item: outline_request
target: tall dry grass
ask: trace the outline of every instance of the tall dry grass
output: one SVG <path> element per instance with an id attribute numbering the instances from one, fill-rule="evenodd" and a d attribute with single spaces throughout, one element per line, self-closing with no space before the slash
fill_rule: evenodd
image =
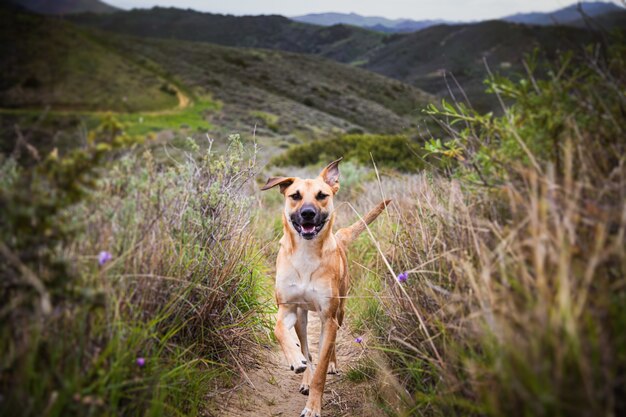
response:
<path id="1" fill-rule="evenodd" d="M 444 174 L 424 173 L 418 176 L 384 179 L 382 184 L 371 183 L 362 200 L 379 200 L 381 191 L 396 202 L 388 217 L 381 216 L 372 236 L 380 247 L 385 263 L 363 245 L 354 249 L 352 259 L 362 259 L 351 304 L 361 331 L 377 336 L 374 345 L 386 353 L 381 370 L 397 377 L 392 396 L 386 398 L 388 413 L 398 415 L 581 416 L 612 416 L 626 413 L 626 240 L 626 150 L 623 138 L 623 94 L 617 86 L 624 86 L 623 55 L 615 54 L 606 60 L 598 54 L 593 61 L 574 65 L 570 55 L 559 72 L 548 80 L 529 79 L 518 84 L 508 81 L 493 86 L 497 92 L 506 89 L 519 101 L 500 118 L 474 113 L 459 105 L 445 107 L 443 124 L 453 138 L 446 144 L 431 142 L 432 152 L 452 160 Z M 399 282 L 398 274 L 408 272 L 407 282 Z"/>
<path id="2" fill-rule="evenodd" d="M 68 237 L 59 243 L 46 240 L 46 229 L 41 232 L 41 245 L 49 254 L 50 264 L 40 259 L 30 263 L 51 302 L 51 311 L 30 308 L 30 298 L 35 306 L 39 296 L 27 287 L 11 284 L 20 277 L 20 269 L 3 269 L 7 279 L 3 282 L 2 296 L 24 301 L 2 310 L 3 317 L 12 319 L 1 324 L 0 412 L 4 415 L 21 416 L 118 415 L 200 415 L 207 412 L 207 404 L 229 383 L 228 379 L 247 364 L 265 324 L 260 293 L 265 265 L 250 232 L 252 205 L 246 186 L 255 172 L 254 155 L 246 153 L 237 137 L 233 137 L 226 153 L 202 152 L 192 140 L 185 150 L 165 148 L 165 159 L 156 160 L 149 148 L 138 146 L 97 167 L 99 179 L 91 184 L 94 189 L 61 210 L 58 216 L 46 218 L 46 224 L 61 228 Z M 62 193 L 47 182 L 48 170 L 35 174 L 6 160 L 2 167 L 17 179 L 3 182 L 2 197 L 23 193 L 25 207 L 49 204 Z M 25 184 L 43 182 L 51 194 L 31 194 L 19 187 L 23 178 Z M 106 147 L 96 141 L 74 152 L 79 158 Z M 60 156 L 53 166 L 68 167 L 74 163 L 70 156 Z M 4 241 L 19 249 L 7 226 L 2 229 Z M 14 251 L 26 268 L 29 253 Z M 36 225 L 39 211 L 33 210 L 30 215 Z M 66 180 L 73 184 L 72 170 Z"/>

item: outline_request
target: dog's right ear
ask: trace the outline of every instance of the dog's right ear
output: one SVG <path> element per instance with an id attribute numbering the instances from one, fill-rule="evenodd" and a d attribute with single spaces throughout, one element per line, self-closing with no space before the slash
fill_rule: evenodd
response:
<path id="1" fill-rule="evenodd" d="M 295 179 L 292 177 L 273 177 L 268 179 L 267 183 L 261 188 L 261 191 L 265 191 L 274 187 L 278 185 L 280 186 L 280 193 L 284 193 L 285 189 L 293 183 Z"/>

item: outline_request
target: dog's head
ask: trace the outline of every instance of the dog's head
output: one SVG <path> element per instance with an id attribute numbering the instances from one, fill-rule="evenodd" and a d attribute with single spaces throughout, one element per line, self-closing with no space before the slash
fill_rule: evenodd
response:
<path id="1" fill-rule="evenodd" d="M 312 240 L 321 233 L 332 218 L 334 209 L 333 198 L 339 189 L 339 170 L 338 165 L 342 158 L 340 158 L 323 169 L 318 177 L 313 179 L 303 179 L 295 177 L 278 177 L 270 178 L 262 189 L 264 191 L 276 186 L 280 186 L 280 191 L 285 198 L 284 214 L 290 226 L 295 233 L 307 240 Z"/>

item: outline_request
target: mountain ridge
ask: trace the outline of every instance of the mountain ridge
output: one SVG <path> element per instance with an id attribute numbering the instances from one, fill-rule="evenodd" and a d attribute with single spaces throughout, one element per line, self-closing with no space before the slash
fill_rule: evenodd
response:
<path id="1" fill-rule="evenodd" d="M 385 34 L 345 25 L 338 25 L 329 27 L 310 25 L 293 21 L 280 15 L 238 16 L 217 14 L 172 8 L 155 7 L 150 9 L 137 9 L 109 14 L 77 14 L 69 17 L 74 23 L 98 29 L 134 36 L 206 42 L 227 46 L 272 49 L 298 53 L 306 53 L 323 56 L 344 63 L 349 63 L 362 58 L 383 44 Z"/>
<path id="2" fill-rule="evenodd" d="M 325 26 L 331 26 L 337 24 L 347 24 L 387 33 L 399 33 L 412 32 L 441 24 L 465 24 L 477 23 L 481 21 L 467 22 L 459 22 L 442 19 L 424 19 L 416 20 L 408 18 L 392 19 L 379 16 L 366 16 L 354 13 L 345 13 L 329 12 L 327 13 L 315 13 L 291 17 L 291 19 L 300 22 Z M 497 20 L 534 25 L 551 25 L 556 24 L 573 25 L 582 18 L 578 10 L 578 5 L 572 5 L 548 12 L 541 12 L 519 13 L 502 17 L 498 19 L 487 19 L 491 20 Z M 580 6 L 586 15 L 593 18 L 609 13 L 620 11 L 625 9 L 611 2 L 581 2 Z"/>
<path id="3" fill-rule="evenodd" d="M 9 3 L 15 4 L 25 9 L 33 12 L 42 14 L 61 15 L 80 13 L 110 13 L 121 10 L 100 0 L 8 0 Z"/>

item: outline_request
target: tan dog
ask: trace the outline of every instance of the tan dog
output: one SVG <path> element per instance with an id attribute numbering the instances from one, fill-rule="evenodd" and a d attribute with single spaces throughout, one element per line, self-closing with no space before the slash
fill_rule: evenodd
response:
<path id="1" fill-rule="evenodd" d="M 269 178 L 262 191 L 278 186 L 285 197 L 285 204 L 282 218 L 284 234 L 280 242 L 280 249 L 277 260 L 275 291 L 278 309 L 275 333 L 291 369 L 297 373 L 304 373 L 299 392 L 309 396 L 301 415 L 307 417 L 319 417 L 321 413 L 321 404 L 327 373 L 336 373 L 335 343 L 337 331 L 343 320 L 345 298 L 347 294 L 349 281 L 346 253 L 347 246 L 384 210 L 389 201 L 382 202 L 358 222 L 333 234 L 334 214 L 333 197 L 339 189 L 339 160 L 330 163 L 316 179 L 302 179 L 294 177 Z M 320 357 L 318 365 L 314 368 L 307 341 L 307 323 L 309 310 L 318 312 L 321 320 Z M 300 346 L 289 332 L 294 325 Z"/>

